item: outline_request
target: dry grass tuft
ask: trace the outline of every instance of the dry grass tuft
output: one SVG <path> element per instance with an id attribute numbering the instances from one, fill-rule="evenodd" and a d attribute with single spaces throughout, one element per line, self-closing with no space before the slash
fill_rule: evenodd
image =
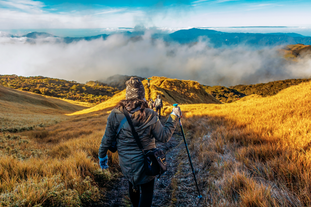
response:
<path id="1" fill-rule="evenodd" d="M 311 83 L 305 83 L 289 88 L 272 97 L 255 97 L 251 99 L 238 101 L 236 103 L 219 105 L 180 105 L 188 118 L 184 120 L 184 127 L 194 132 L 192 142 L 194 159 L 198 167 L 201 186 L 204 190 L 207 198 L 205 205 L 226 206 L 311 206 L 310 161 L 311 113 L 310 105 L 311 101 Z"/>

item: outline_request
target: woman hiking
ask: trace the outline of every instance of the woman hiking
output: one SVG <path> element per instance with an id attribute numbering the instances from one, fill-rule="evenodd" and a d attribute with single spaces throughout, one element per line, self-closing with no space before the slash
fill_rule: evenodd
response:
<path id="1" fill-rule="evenodd" d="M 140 142 L 141 142 L 145 152 L 152 149 L 156 148 L 155 140 L 162 142 L 168 142 L 172 136 L 179 120 L 179 116 L 181 113 L 180 109 L 174 107 L 173 111 L 168 118 L 164 126 L 162 125 L 156 112 L 148 108 L 148 104 L 145 99 L 145 90 L 141 81 L 137 78 L 131 77 L 131 79 L 126 82 L 126 99 L 119 102 L 119 103 L 111 112 L 108 118 L 105 132 L 99 150 L 99 162 L 102 169 L 108 169 L 108 160 L 107 151 L 115 146 L 117 147 L 119 158 L 119 162 L 123 175 L 129 180 L 129 196 L 132 203 L 133 207 L 150 207 L 152 203 L 154 187 L 154 182 L 155 176 L 150 176 L 146 175 L 144 165 L 144 156 L 133 136 L 130 125 L 125 119 L 124 110 L 126 110 L 129 114 L 133 123 L 135 130 L 138 133 Z"/>

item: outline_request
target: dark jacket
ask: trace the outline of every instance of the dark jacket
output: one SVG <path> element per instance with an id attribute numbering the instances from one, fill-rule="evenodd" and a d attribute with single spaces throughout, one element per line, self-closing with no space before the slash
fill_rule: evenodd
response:
<path id="1" fill-rule="evenodd" d="M 146 176 L 144 169 L 144 157 L 142 152 L 139 148 L 132 134 L 131 129 L 127 121 L 124 124 L 119 133 L 118 137 L 116 137 L 117 130 L 121 121 L 125 117 L 123 113 L 117 109 L 113 109 L 109 115 L 104 136 L 103 136 L 99 151 L 99 157 L 105 157 L 108 149 L 113 141 L 116 140 L 119 157 L 119 163 L 123 174 L 134 186 L 143 184 L 151 181 L 155 176 Z M 172 136 L 178 122 L 178 117 L 174 115 L 170 115 L 164 126 L 162 125 L 156 112 L 148 108 L 144 110 L 146 114 L 145 119 L 138 121 L 141 113 L 138 111 L 130 114 L 135 128 L 140 138 L 142 144 L 145 150 L 156 148 L 155 139 L 161 142 L 168 142 Z"/>

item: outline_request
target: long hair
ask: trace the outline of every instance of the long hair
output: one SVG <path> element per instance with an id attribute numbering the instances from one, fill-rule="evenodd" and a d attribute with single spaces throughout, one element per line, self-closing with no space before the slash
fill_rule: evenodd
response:
<path id="1" fill-rule="evenodd" d="M 136 98 L 134 99 L 122 100 L 117 104 L 116 108 L 124 107 L 126 110 L 130 111 L 136 109 L 138 107 L 140 107 L 140 116 L 138 120 L 139 121 L 144 119 L 146 115 L 145 112 L 145 108 L 149 108 L 148 105 L 148 104 L 145 100 L 141 100 L 141 99 Z"/>

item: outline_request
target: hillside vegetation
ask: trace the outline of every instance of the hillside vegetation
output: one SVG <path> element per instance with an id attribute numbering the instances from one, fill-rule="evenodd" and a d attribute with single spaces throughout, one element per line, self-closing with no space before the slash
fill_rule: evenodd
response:
<path id="1" fill-rule="evenodd" d="M 283 90 L 274 96 L 263 97 L 258 95 L 250 95 L 230 104 L 221 104 L 212 96 L 206 93 L 204 88 L 195 81 L 184 81 L 160 77 L 152 77 L 151 86 L 147 88 L 147 81 L 143 81 L 146 88 L 146 98 L 155 98 L 156 94 L 161 94 L 164 102 L 164 113 L 171 113 L 173 103 L 179 102 L 184 115 L 182 121 L 187 134 L 191 137 L 188 141 L 203 198 L 200 205 L 207 206 L 311 206 L 310 172 L 311 162 L 310 158 L 311 114 L 311 82 L 302 83 Z M 13 133 L 4 132 L 0 136 L 0 206 L 88 206 L 101 201 L 100 197 L 116 180 L 121 175 L 118 169 L 118 160 L 117 153 L 109 154 L 109 171 L 101 171 L 98 164 L 98 150 L 110 110 L 121 100 L 125 98 L 125 91 L 120 92 L 110 99 L 94 107 L 82 110 L 78 106 L 56 99 L 52 99 L 7 88 L 1 88 L 0 103 L 7 103 L 9 98 L 12 107 L 20 101 L 20 109 L 11 110 L 17 115 L 23 112 L 22 106 L 31 107 L 39 113 L 46 106 L 57 115 L 66 117 L 63 121 L 29 131 Z M 168 187 L 171 192 L 172 206 L 184 206 L 188 201 L 182 199 L 185 193 L 196 192 L 185 151 L 175 156 L 179 163 L 177 172 Z M 56 105 L 45 104 L 39 100 L 45 100 Z M 69 118 L 65 114 L 70 114 Z"/>
<path id="2" fill-rule="evenodd" d="M 1 115 L 0 120 L 1 125 L 0 144 L 0 206 L 56 206 L 89 206 L 94 202 L 99 201 L 100 195 L 99 186 L 107 185 L 107 181 L 119 175 L 117 171 L 105 172 L 100 171 L 97 164 L 98 145 L 103 134 L 107 116 L 102 116 L 103 112 L 81 116 L 69 117 L 65 114 L 88 108 L 74 101 L 65 100 L 44 96 L 0 86 L 0 111 Z M 116 160 L 115 155 L 109 157 L 113 160 Z"/>
<path id="3" fill-rule="evenodd" d="M 75 81 L 68 81 L 60 79 L 43 77 L 42 76 L 28 77 L 19 76 L 13 75 L 0 75 L 0 85 L 20 90 L 27 91 L 39 94 L 67 99 L 93 103 L 99 103 L 104 101 L 108 99 L 115 94 L 119 92 L 119 90 L 102 83 L 95 81 L 90 81 L 85 84 L 78 83 Z"/>
<path id="4" fill-rule="evenodd" d="M 198 82 L 194 81 L 189 81 L 173 79 L 162 77 L 151 77 L 150 88 L 148 88 L 147 84 L 147 80 L 142 81 L 144 85 L 146 93 L 146 98 L 148 101 L 151 97 L 154 101 L 157 95 L 161 95 L 163 101 L 164 109 L 168 106 L 170 106 L 175 103 L 183 104 L 202 103 L 221 103 L 211 95 L 205 92 L 204 88 Z M 71 115 L 78 115 L 106 109 L 110 109 L 117 105 L 121 100 L 125 99 L 125 90 L 124 90 L 108 100 L 91 108 L 90 108 L 72 113 Z"/>
<path id="5" fill-rule="evenodd" d="M 34 127 L 38 125 L 43 126 L 43 125 L 54 124 L 62 120 L 66 119 L 66 114 L 81 110 L 87 108 L 87 107 L 79 105 L 77 102 L 72 101 L 68 101 L 50 97 L 46 97 L 16 90 L 0 86 L 0 114 L 1 112 L 0 121 L 0 127 L 1 131 L 15 131 L 30 130 Z"/>
<path id="6" fill-rule="evenodd" d="M 181 105 L 182 110 L 187 118 L 184 121 L 185 127 L 193 132 L 191 143 L 191 148 L 197 169 L 200 185 L 203 189 L 204 205 L 221 206 L 311 206 L 310 170 L 311 164 L 310 156 L 311 150 L 310 146 L 311 126 L 311 90 L 311 81 L 287 88 L 274 96 L 264 98 L 259 96 L 246 97 L 232 104 L 213 105 L 203 104 Z M 171 108 L 168 108 L 166 112 L 170 112 Z"/>
<path id="7" fill-rule="evenodd" d="M 12 133 L 5 132 L 0 135 L 1 146 L 0 151 L 0 205 L 7 206 L 87 206 L 100 201 L 101 192 L 105 192 L 105 187 L 111 185 L 116 177 L 120 176 L 117 165 L 118 161 L 117 154 L 109 154 L 110 171 L 100 171 L 98 164 L 98 149 L 105 128 L 106 120 L 110 110 L 121 100 L 125 98 L 125 90 L 107 101 L 89 109 L 83 110 L 77 113 L 73 113 L 71 117 L 67 117 L 60 122 L 38 128 L 35 128 L 31 131 Z M 170 105 L 176 101 L 184 103 L 190 102 L 195 103 L 211 102 L 218 103 L 213 97 L 205 92 L 197 82 L 153 77 L 153 81 L 151 86 L 157 92 L 150 92 L 146 81 L 143 82 L 146 88 L 146 97 L 162 94 L 165 105 Z M 54 99 L 6 88 L 2 88 L 8 91 L 11 91 L 19 95 L 14 104 L 27 105 L 38 113 L 42 111 L 42 107 L 39 100 L 46 100 L 50 102 Z M 43 111 L 47 113 L 49 112 L 65 118 L 64 113 L 71 113 L 76 110 L 62 110 L 65 106 L 54 104 L 53 107 L 61 111 Z M 12 110 L 11 117 L 18 116 L 25 111 L 16 109 Z M 170 96 L 176 93 L 170 90 L 180 90 L 180 95 L 172 99 Z M 10 100 L 14 99 L 7 93 L 1 97 Z M 37 114 L 27 114 L 26 118 L 31 119 L 31 116 L 38 117 Z M 67 103 L 66 102 L 56 99 L 54 101 Z M 20 120 L 21 125 L 26 123 Z M 27 101 L 22 101 L 28 97 Z M 33 96 L 37 99 L 32 100 Z"/>
<path id="8" fill-rule="evenodd" d="M 239 85 L 227 87 L 221 86 L 203 86 L 206 92 L 214 96 L 215 98 L 224 103 L 230 103 L 238 100 L 246 96 L 252 95 L 254 94 L 259 95 L 265 97 L 275 95 L 284 89 L 288 88 L 288 87 L 300 84 L 300 83 L 309 82 L 311 79 L 289 79 L 285 80 L 282 80 L 265 83 L 254 84 L 248 85 Z"/>
<path id="9" fill-rule="evenodd" d="M 286 59 L 293 60 L 297 60 L 297 58 L 302 58 L 306 56 L 311 56 L 311 45 L 297 44 L 293 44 L 295 45 L 288 45 L 283 49 L 281 51 Z"/>

